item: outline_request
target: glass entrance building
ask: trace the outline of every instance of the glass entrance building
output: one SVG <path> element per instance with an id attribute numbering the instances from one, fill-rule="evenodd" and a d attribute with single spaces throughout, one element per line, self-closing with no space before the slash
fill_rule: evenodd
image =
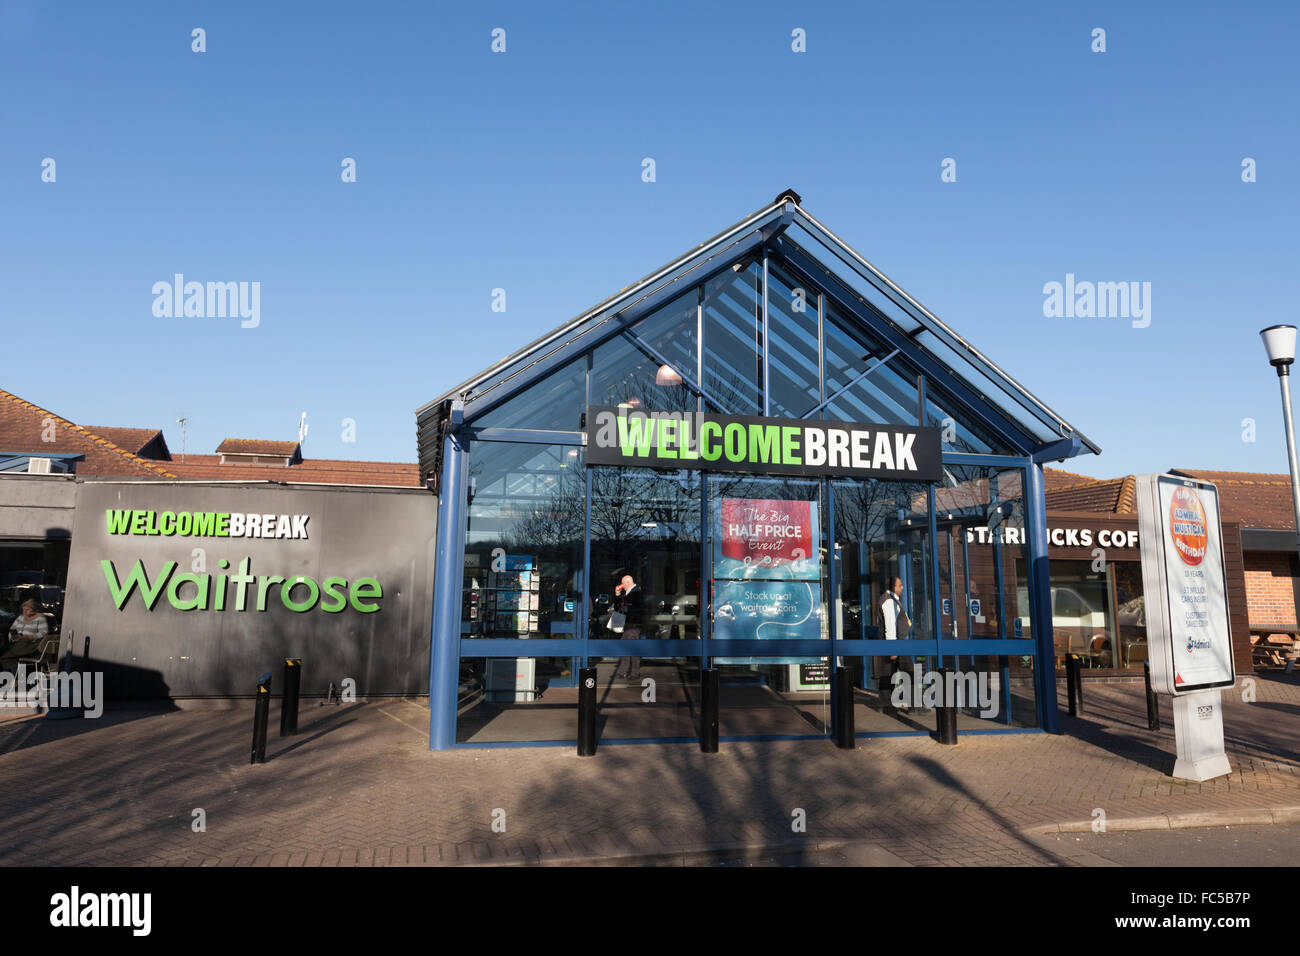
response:
<path id="1" fill-rule="evenodd" d="M 958 733 L 1056 730 L 1056 682 L 1042 465 L 1100 449 L 805 211 L 790 190 L 753 215 L 417 410 L 421 470 L 439 497 L 430 680 L 431 748 L 575 742 L 579 670 L 596 668 L 600 742 L 695 741 L 699 732 L 701 671 L 719 670 L 721 739 L 823 738 L 834 734 L 836 667 L 851 669 L 857 736 L 930 733 L 927 676 L 942 666 L 957 673 Z"/>

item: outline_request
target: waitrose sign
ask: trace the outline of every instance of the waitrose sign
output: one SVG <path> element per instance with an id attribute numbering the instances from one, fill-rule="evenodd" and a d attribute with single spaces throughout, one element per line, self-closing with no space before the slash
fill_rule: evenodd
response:
<path id="1" fill-rule="evenodd" d="M 592 406 L 588 408 L 586 464 L 695 469 L 803 476 L 829 476 L 929 481 L 941 478 L 941 439 L 937 428 L 743 416 L 726 416 L 689 412 L 645 412 L 626 406 Z"/>
<path id="2" fill-rule="evenodd" d="M 113 602 L 119 611 L 125 608 L 133 594 L 138 594 L 145 608 L 152 611 L 164 595 L 171 606 L 180 611 L 205 610 L 224 611 L 228 606 L 235 611 L 246 611 L 251 606 L 258 611 L 267 611 L 268 601 L 276 601 L 292 612 L 306 612 L 317 608 L 327 613 L 338 613 L 349 607 L 360 613 L 372 613 L 381 609 L 378 601 L 383 595 L 379 582 L 374 577 L 360 577 L 350 582 L 346 578 L 335 576 L 325 577 L 319 584 L 313 577 L 250 573 L 251 558 L 245 556 L 233 572 L 228 574 L 232 562 L 222 558 L 218 563 L 220 574 L 177 572 L 177 561 L 166 561 L 151 577 L 142 560 L 136 560 L 125 576 L 120 576 L 114 562 L 105 559 L 100 562 Z"/>
<path id="3" fill-rule="evenodd" d="M 217 574 L 201 571 L 179 571 L 177 561 L 163 561 L 152 570 L 139 558 L 128 568 L 120 569 L 111 559 L 99 561 L 113 604 L 121 612 L 135 595 L 146 610 L 152 611 L 163 600 L 179 611 L 265 611 L 276 603 L 291 611 L 302 613 L 317 609 L 326 613 L 339 613 L 349 608 L 363 615 L 379 611 L 383 590 L 376 577 L 327 576 L 319 581 L 307 575 L 253 574 L 252 558 L 246 555 L 236 564 L 222 557 L 217 563 Z M 108 535 L 180 537 L 307 539 L 308 514 L 169 511 L 125 509 L 107 509 L 104 516 Z"/>

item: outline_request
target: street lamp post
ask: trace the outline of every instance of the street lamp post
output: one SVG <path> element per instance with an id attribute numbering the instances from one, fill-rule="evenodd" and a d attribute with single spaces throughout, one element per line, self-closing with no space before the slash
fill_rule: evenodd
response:
<path id="1" fill-rule="evenodd" d="M 1300 553 L 1300 475 L 1298 471 L 1294 429 L 1289 384 L 1289 368 L 1295 360 L 1297 330 L 1295 326 L 1277 325 L 1265 329 L 1260 332 L 1271 365 L 1275 367 L 1280 383 L 1292 489 L 1293 509 L 1297 531 L 1296 548 Z M 1293 638 L 1293 647 L 1287 663 L 1286 672 L 1291 673 L 1295 665 L 1298 641 Z"/>

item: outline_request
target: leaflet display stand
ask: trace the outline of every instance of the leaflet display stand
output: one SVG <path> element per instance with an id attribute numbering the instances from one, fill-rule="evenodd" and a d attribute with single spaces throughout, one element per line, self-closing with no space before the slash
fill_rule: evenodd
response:
<path id="1" fill-rule="evenodd" d="M 507 637 L 525 639 L 539 631 L 539 602 L 540 584 L 536 557 L 528 555 L 497 555 L 486 569 L 478 563 L 484 559 L 475 555 L 472 566 L 468 558 L 464 574 L 461 632 L 465 635 Z M 489 658 L 486 662 L 486 699 L 495 702 L 531 702 L 537 697 L 536 662 L 533 657 Z"/>

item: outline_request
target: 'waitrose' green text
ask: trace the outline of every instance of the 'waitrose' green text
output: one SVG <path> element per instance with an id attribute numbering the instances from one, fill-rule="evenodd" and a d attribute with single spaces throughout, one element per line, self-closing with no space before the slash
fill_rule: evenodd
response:
<path id="1" fill-rule="evenodd" d="M 146 608 L 151 611 L 165 592 L 171 606 L 178 610 L 225 610 L 231 584 L 234 591 L 234 611 L 246 611 L 250 586 L 254 586 L 256 611 L 267 610 L 268 592 L 275 589 L 283 606 L 293 612 L 305 612 L 317 607 L 328 613 L 337 613 L 350 606 L 359 613 L 371 613 L 380 610 L 378 599 L 383 597 L 380 583 L 374 577 L 361 577 L 350 583 L 343 577 L 327 577 L 319 584 L 311 577 L 298 575 L 288 578 L 278 575 L 254 575 L 249 572 L 250 557 L 240 560 L 237 573 L 212 575 L 208 573 L 176 573 L 176 561 L 167 561 L 151 582 L 141 560 L 137 560 L 124 580 L 120 580 L 112 560 L 100 560 L 112 598 L 118 610 L 122 610 L 137 589 Z M 222 558 L 217 564 L 223 570 L 230 567 L 230 561 Z M 181 589 L 191 584 L 194 589 L 182 597 Z M 295 600 L 294 589 L 302 589 Z"/>

